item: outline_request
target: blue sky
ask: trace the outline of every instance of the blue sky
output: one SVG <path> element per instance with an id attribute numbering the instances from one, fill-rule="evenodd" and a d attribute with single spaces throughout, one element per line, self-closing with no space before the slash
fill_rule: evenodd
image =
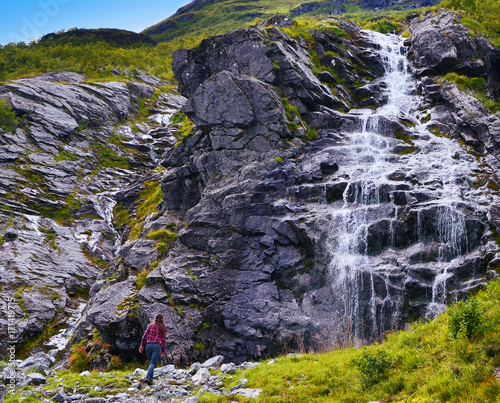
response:
<path id="1" fill-rule="evenodd" d="M 159 22 L 175 13 L 177 9 L 191 2 L 191 0 L 3 0 L 1 5 L 0 24 L 0 45 L 4 45 L 10 42 L 17 42 L 21 41 L 28 42 L 45 34 L 64 29 L 76 27 L 81 28 L 116 28 L 139 32 L 146 28 Z"/>

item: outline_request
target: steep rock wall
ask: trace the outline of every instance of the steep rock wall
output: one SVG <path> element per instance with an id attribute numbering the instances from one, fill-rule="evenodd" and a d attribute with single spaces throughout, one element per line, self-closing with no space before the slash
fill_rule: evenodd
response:
<path id="1" fill-rule="evenodd" d="M 355 108 L 394 105 L 385 76 L 388 68 L 378 50 L 383 46 L 353 24 L 335 20 L 350 36 L 345 40 L 328 31 L 310 31 L 315 41 L 311 44 L 321 63 L 315 75 L 306 42 L 293 40 L 275 27 L 263 31 L 251 28 L 205 40 L 194 50 L 178 50 L 174 55 L 174 69 L 181 93 L 189 98 L 183 110 L 200 129 L 191 138 L 165 154 L 162 164 L 167 169 L 162 181 L 164 215 L 160 223 L 184 222 L 168 256 L 159 262 L 138 294 L 140 320 L 144 327 L 156 312 L 162 312 L 168 321 L 168 353 L 171 361 L 186 362 L 216 353 L 237 361 L 304 347 L 318 350 L 348 343 L 375 340 L 386 330 L 402 327 L 411 320 L 436 313 L 447 303 L 463 297 L 484 283 L 486 271 L 496 268 L 498 247 L 487 218 L 494 222 L 496 198 L 478 175 L 493 179 L 495 145 L 481 150 L 468 149 L 426 131 L 442 119 L 458 117 L 449 101 L 434 98 L 426 106 L 418 96 L 417 81 L 406 93 L 414 93 L 419 101 L 402 114 L 369 113 Z M 96 315 L 92 321 L 105 337 L 117 346 L 123 341 Z M 496 117 L 482 110 L 484 132 L 493 133 Z M 413 54 L 420 54 L 418 28 L 414 28 Z M 429 77 L 420 84 L 428 101 L 430 96 Z M 371 182 L 357 175 L 364 170 L 375 175 Z M 455 95 L 481 110 L 466 94 Z M 491 166 L 480 169 L 475 158 L 483 159 Z M 120 253 L 124 262 L 132 257 L 127 248 Z M 348 230 L 344 218 L 359 220 Z M 355 256 L 352 265 L 346 265 L 344 255 Z M 384 168 L 378 173 L 373 170 L 375 159 Z M 431 69 L 423 57 L 417 67 Z M 109 289 L 95 297 L 105 301 Z M 450 20 L 442 16 L 443 30 Z M 132 352 L 136 346 L 132 342 L 126 350 Z M 375 154 L 365 154 L 369 148 L 377 150 Z M 426 108 L 432 109 L 429 123 Z M 340 77 L 346 85 L 336 84 Z"/>

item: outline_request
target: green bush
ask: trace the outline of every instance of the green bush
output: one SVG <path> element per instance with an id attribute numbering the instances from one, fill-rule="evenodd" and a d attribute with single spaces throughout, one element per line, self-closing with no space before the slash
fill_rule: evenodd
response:
<path id="1" fill-rule="evenodd" d="M 146 239 L 153 240 L 157 240 L 167 242 L 171 242 L 176 240 L 177 238 L 177 233 L 170 231 L 166 229 L 160 229 L 162 230 L 155 231 L 151 231 L 147 234 Z"/>
<path id="2" fill-rule="evenodd" d="M 484 328 L 484 311 L 479 307 L 478 302 L 474 297 L 466 301 L 460 301 L 456 304 L 449 307 L 448 310 L 448 325 L 451 335 L 455 338 L 462 334 L 469 339 L 483 334 Z"/>
<path id="3" fill-rule="evenodd" d="M 8 132 L 16 129 L 19 125 L 19 120 L 14 112 L 11 108 L 10 104 L 4 100 L 0 98 L 0 127 L 3 131 Z"/>
<path id="4" fill-rule="evenodd" d="M 361 373 L 362 381 L 369 387 L 374 385 L 387 378 L 388 371 L 392 366 L 392 361 L 386 351 L 380 350 L 374 353 L 370 353 L 365 347 L 359 356 L 351 361 Z"/>

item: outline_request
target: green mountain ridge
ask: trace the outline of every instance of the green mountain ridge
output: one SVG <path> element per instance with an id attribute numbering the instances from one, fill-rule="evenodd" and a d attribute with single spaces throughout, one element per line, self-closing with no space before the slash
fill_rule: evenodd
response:
<path id="1" fill-rule="evenodd" d="M 402 1 L 388 0 L 320 0 L 314 1 L 292 0 L 249 0 L 245 1 L 223 0 L 195 0 L 177 11 L 174 15 L 147 29 L 142 32 L 159 42 L 168 41 L 180 36 L 196 33 L 203 36 L 211 36 L 255 23 L 259 20 L 265 19 L 277 14 L 284 14 L 291 17 L 318 17 L 330 15 L 339 15 L 346 12 L 352 12 L 358 9 L 377 11 L 392 8 L 396 10 L 402 10 L 419 7 L 431 6 L 436 4 L 437 0 L 406 0 Z"/>

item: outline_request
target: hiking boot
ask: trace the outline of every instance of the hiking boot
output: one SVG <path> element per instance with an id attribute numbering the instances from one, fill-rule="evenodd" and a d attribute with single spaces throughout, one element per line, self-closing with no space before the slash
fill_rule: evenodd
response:
<path id="1" fill-rule="evenodd" d="M 151 379 L 147 378 L 145 378 L 144 381 L 145 383 L 151 386 L 152 384 L 153 386 L 153 381 Z"/>

